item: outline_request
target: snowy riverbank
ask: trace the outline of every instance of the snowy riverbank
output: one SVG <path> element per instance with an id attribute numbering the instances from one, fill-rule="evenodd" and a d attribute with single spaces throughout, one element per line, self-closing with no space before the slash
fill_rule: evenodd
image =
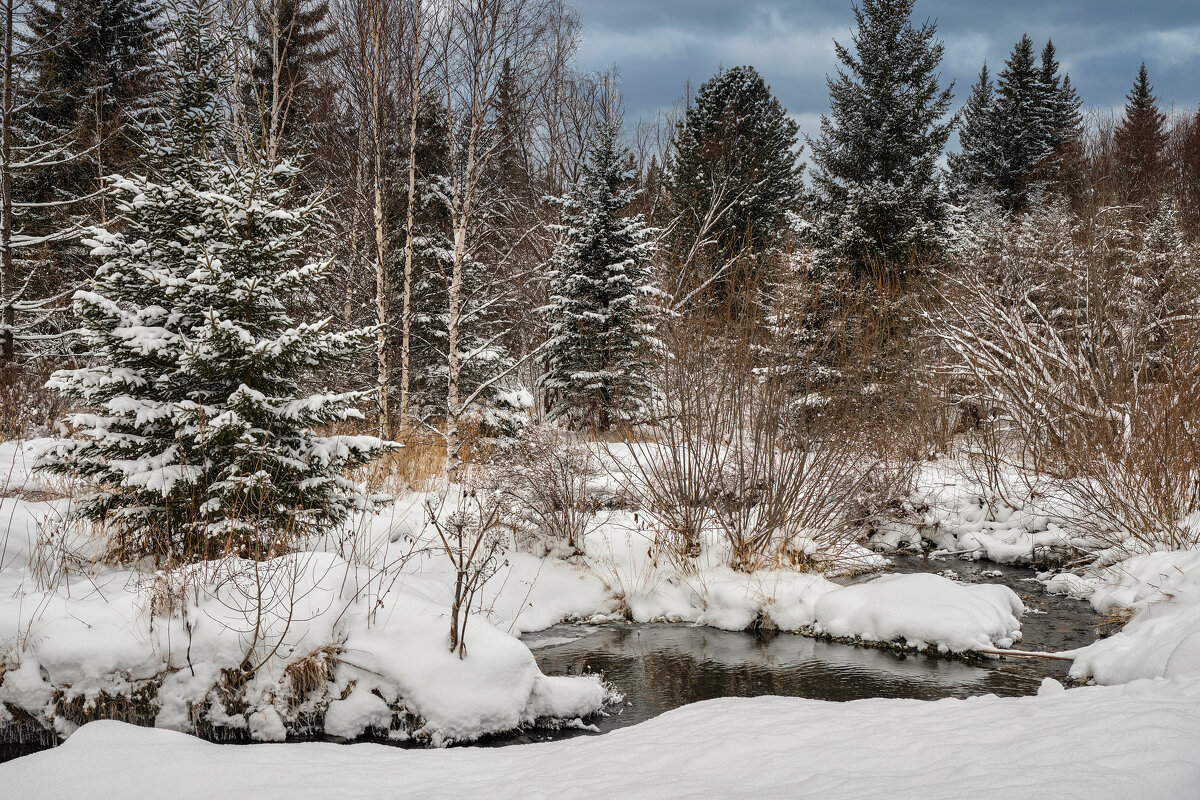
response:
<path id="1" fill-rule="evenodd" d="M 110 798 L 159 800 L 166 786 L 175 800 L 242 796 L 260 798 L 388 796 L 404 797 L 587 798 L 791 797 L 800 795 L 830 799 L 872 797 L 1003 800 L 1022 795 L 1097 800 L 1186 800 L 1200 783 L 1200 681 L 1193 677 L 1176 681 L 1141 681 L 1117 687 L 1092 687 L 1065 691 L 1049 681 L 1038 697 L 1007 699 L 992 697 L 938 701 L 868 700 L 838 703 L 772 697 L 716 700 L 684 707 L 649 722 L 599 737 L 499 749 L 464 748 L 436 751 L 399 750 L 375 745 L 290 744 L 223 748 L 180 734 L 107 722 L 87 725 L 61 747 L 0 766 L 0 782 L 22 800 Z"/>
<path id="2" fill-rule="evenodd" d="M 0 502 L 4 530 L 0 574 L 0 732 L 9 740 L 63 739 L 91 720 L 107 716 L 218 739 L 277 741 L 290 736 L 355 738 L 367 734 L 439 744 L 465 741 L 535 723 L 562 724 L 600 711 L 612 694 L 594 678 L 542 676 L 526 646 L 514 637 L 566 620 L 694 623 L 734 631 L 757 627 L 955 652 L 1019 646 L 1024 605 L 1012 590 L 999 584 L 961 582 L 935 574 L 884 574 L 846 585 L 822 576 L 779 567 L 746 573 L 730 569 L 719 538 L 710 536 L 687 566 L 661 556 L 636 511 L 603 510 L 571 558 L 508 550 L 476 601 L 464 660 L 444 647 L 454 570 L 434 542 L 419 495 L 404 495 L 380 514 L 359 518 L 342 534 L 312 544 L 314 548 L 262 563 L 232 559 L 163 572 L 147 566 L 117 567 L 97 563 L 95 541 L 58 521 L 71 501 L 28 470 L 36 444 L 0 446 L 8 487 Z M 1101 612 L 1130 607 L 1136 612 L 1125 632 L 1079 651 L 1073 675 L 1106 683 L 1200 671 L 1196 614 L 1200 568 L 1194 553 L 1151 554 L 1079 576 L 1046 576 L 1051 590 L 1090 596 Z M 1009 561 L 1016 546 L 1031 555 L 1049 518 L 1018 507 L 1000 513 L 938 472 L 929 473 L 948 484 L 930 498 L 925 531 L 951 549 L 971 541 L 992 543 L 969 554 Z M 850 553 L 849 569 L 887 567 L 883 557 L 863 550 Z M 1001 526 L 1010 549 L 992 552 Z"/>

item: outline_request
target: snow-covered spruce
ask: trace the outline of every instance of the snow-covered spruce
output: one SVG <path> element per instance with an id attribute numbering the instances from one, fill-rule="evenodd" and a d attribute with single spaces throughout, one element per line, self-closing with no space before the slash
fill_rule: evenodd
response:
<path id="1" fill-rule="evenodd" d="M 1080 102 L 1068 75 L 1060 75 L 1054 44 L 1048 41 L 1042 51 L 1040 67 L 1036 62 L 1032 40 L 1026 35 L 1015 45 L 994 85 L 985 64 L 962 111 L 959 133 L 960 151 L 947 156 L 952 182 L 958 194 L 984 193 L 1010 210 L 1024 205 L 1034 177 L 1053 178 L 1055 165 L 1049 157 L 1060 153 L 1079 137 L 1081 123 Z"/>
<path id="2" fill-rule="evenodd" d="M 636 421 L 647 416 L 646 404 L 653 393 L 648 364 L 654 345 L 654 309 L 649 260 L 652 251 L 651 232 L 639 215 L 629 215 L 628 208 L 639 192 L 630 183 L 633 176 L 628 167 L 628 151 L 619 145 L 620 118 L 609 108 L 589 145 L 588 161 L 572 194 L 560 201 L 566 223 L 558 227 L 563 238 L 551 275 L 551 298 L 546 310 L 550 333 L 545 371 L 539 383 L 548 396 L 549 415 L 604 429 L 615 423 Z"/>
<path id="3" fill-rule="evenodd" d="M 951 98 L 950 88 L 940 89 L 938 70 L 945 48 L 936 38 L 936 24 L 930 21 L 916 28 L 910 18 L 915 0 L 865 0 L 853 9 L 858 25 L 853 37 L 854 52 L 839 43 L 834 46 L 841 65 L 836 76 L 829 79 L 831 113 L 821 117 L 819 137 L 811 142 L 814 166 L 813 225 L 808 229 L 822 262 L 846 264 L 863 273 L 881 258 L 889 261 L 892 269 L 900 269 L 913 254 L 944 248 L 948 209 L 937 164 L 951 130 L 951 122 L 944 120 Z"/>
<path id="4" fill-rule="evenodd" d="M 210 543 L 228 544 L 257 556 L 273 549 L 272 536 L 281 532 L 301 533 L 338 524 L 370 499 L 341 473 L 378 455 L 387 445 L 371 437 L 318 435 L 314 429 L 361 416 L 354 406 L 360 393 L 301 395 L 298 379 L 325 370 L 369 345 L 371 331 L 332 332 L 328 319 L 298 324 L 287 313 L 328 273 L 330 262 L 303 263 L 301 243 L 322 208 L 291 200 L 289 186 L 298 171 L 291 163 L 238 166 L 222 153 L 219 96 L 224 76 L 224 45 L 215 37 L 204 2 L 182 12 L 174 24 L 174 56 L 167 66 L 168 93 L 150 150 L 157 175 L 117 177 L 111 181 L 126 223 L 120 231 L 94 228 L 88 243 L 101 263 L 91 286 L 75 293 L 75 309 L 93 356 L 91 366 L 56 372 L 49 383 L 73 402 L 99 409 L 67 418 L 79 437 L 55 448 L 40 464 L 46 470 L 82 477 L 100 488 L 79 501 L 78 514 L 111 525 L 117 554 L 155 553 L 191 557 L 205 553 Z"/>

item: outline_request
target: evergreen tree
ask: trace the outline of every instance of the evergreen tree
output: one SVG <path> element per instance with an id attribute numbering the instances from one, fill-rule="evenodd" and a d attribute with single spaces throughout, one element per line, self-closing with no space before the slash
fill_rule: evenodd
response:
<path id="1" fill-rule="evenodd" d="M 251 134 L 258 139 L 251 144 L 269 160 L 309 152 L 316 113 L 321 104 L 323 92 L 316 80 L 315 68 L 334 57 L 331 39 L 334 31 L 328 20 L 329 8 L 327 0 L 265 0 L 255 5 L 252 73 L 246 100 L 251 116 Z"/>
<path id="2" fill-rule="evenodd" d="M 949 162 L 955 186 L 959 193 L 981 191 L 990 194 L 1008 210 L 1023 208 L 1030 190 L 1036 185 L 1059 181 L 1063 178 L 1062 162 L 1076 149 L 1081 133 L 1080 101 L 1068 76 L 1061 76 L 1054 45 L 1049 40 L 1042 51 L 1040 65 L 1035 62 L 1032 40 L 1026 34 L 1015 46 L 994 88 L 989 85 L 986 64 L 970 98 L 963 109 L 959 138 L 961 152 L 950 155 Z"/>
<path id="3" fill-rule="evenodd" d="M 1045 117 L 1043 123 L 1046 138 L 1045 144 L 1050 153 L 1060 153 L 1081 135 L 1081 102 L 1067 75 L 1059 76 L 1060 67 L 1053 42 L 1048 40 L 1041 54 L 1040 80 L 1045 97 Z"/>
<path id="4" fill-rule="evenodd" d="M 648 362 L 653 344 L 654 329 L 647 300 L 653 293 L 648 263 L 651 252 L 650 232 L 639 215 L 630 216 L 629 209 L 639 190 L 630 184 L 635 174 L 626 167 L 628 152 L 618 144 L 619 119 L 608 111 L 588 147 L 588 161 L 573 193 L 563 200 L 565 223 L 561 228 L 564 237 L 551 278 L 551 300 L 548 308 L 550 337 L 546 371 L 540 381 L 551 417 L 568 418 L 576 424 L 607 428 L 613 423 L 644 419 L 652 392 Z"/>
<path id="5" fill-rule="evenodd" d="M 915 28 L 910 17 L 915 0 L 866 0 L 854 9 L 858 29 L 852 38 L 855 52 L 835 42 L 835 52 L 843 67 L 829 80 L 831 113 L 821 118 L 820 137 L 811 144 L 815 166 L 815 241 L 826 259 L 845 263 L 861 274 L 882 260 L 895 275 L 903 274 L 914 259 L 943 245 L 947 210 L 937 164 L 954 123 L 943 119 L 951 101 L 951 86 L 940 90 L 937 69 L 945 52 L 932 21 Z"/>
<path id="6" fill-rule="evenodd" d="M 981 70 L 979 78 L 961 112 L 958 132 L 959 152 L 948 154 L 948 164 L 953 184 L 961 192 L 992 186 L 996 180 L 997 170 L 998 121 L 994 113 L 994 89 L 986 61 Z"/>
<path id="7" fill-rule="evenodd" d="M 1182 186 L 1181 197 L 1185 211 L 1184 216 L 1184 224 L 1193 231 L 1200 227 L 1200 109 L 1190 119 L 1182 144 L 1180 156 L 1180 178 Z"/>
<path id="8" fill-rule="evenodd" d="M 676 217 L 671 245 L 681 259 L 691 257 L 694 274 L 680 289 L 709 285 L 718 298 L 728 298 L 732 288 L 727 263 L 745 251 L 762 254 L 775 247 L 788 226 L 788 214 L 796 210 L 803 192 L 802 165 L 797 163 L 798 129 L 753 66 L 725 69 L 703 84 L 675 132 L 672 158 L 668 168 L 667 191 Z M 694 251 L 699 242 L 709 243 L 699 252 Z"/>
<path id="9" fill-rule="evenodd" d="M 138 161 L 145 116 L 155 104 L 152 61 L 162 33 L 159 6 L 151 0 L 35 0 L 28 23 L 27 40 L 38 45 L 31 58 L 30 68 L 40 92 L 32 110 L 38 121 L 43 141 L 66 136 L 77 142 L 78 157 L 64 161 L 57 169 L 46 172 L 40 195 L 44 202 L 94 193 L 109 175 L 126 170 Z M 92 211 L 102 222 L 106 215 L 102 198 Z"/>
<path id="10" fill-rule="evenodd" d="M 1050 152 L 1049 118 L 1051 113 L 1048 88 L 1045 84 L 1035 59 L 1033 43 L 1027 34 L 1015 46 L 998 78 L 994 111 L 997 122 L 997 170 L 992 188 L 1002 205 L 1010 210 L 1022 208 L 1030 191 L 1034 167 Z"/>
<path id="11" fill-rule="evenodd" d="M 291 204 L 288 191 L 297 169 L 284 161 L 272 169 L 242 170 L 223 156 L 217 94 L 223 83 L 225 51 L 215 36 L 207 0 L 195 0 L 172 19 L 173 55 L 165 69 L 168 92 L 151 147 L 158 178 L 120 177 L 113 180 L 126 222 L 121 232 L 95 228 L 88 243 L 101 263 L 90 287 L 74 295 L 83 335 L 97 357 L 93 366 L 56 372 L 49 383 L 73 401 L 99 409 L 67 418 L 81 437 L 58 445 L 40 462 L 41 469 L 83 477 L 100 488 L 80 501 L 79 515 L 110 524 L 117 554 L 201 558 L 229 550 L 259 559 L 282 551 L 289 535 L 301 535 L 339 523 L 370 499 L 340 473 L 375 456 L 386 444 L 370 437 L 318 435 L 314 429 L 361 416 L 352 406 L 362 394 L 301 394 L 298 382 L 369 346 L 371 331 L 332 332 L 327 321 L 296 324 L 286 308 L 312 290 L 330 269 L 327 262 L 296 267 L 295 258 L 318 207 Z"/>
<path id="12" fill-rule="evenodd" d="M 1114 135 L 1116 154 L 1128 195 L 1133 200 L 1143 200 L 1153 194 L 1162 175 L 1166 138 L 1166 116 L 1159 110 L 1144 62 L 1140 66 L 1133 88 L 1128 95 L 1123 118 Z"/>
<path id="13" fill-rule="evenodd" d="M 45 187 L 78 155 L 71 134 L 48 129 L 34 112 L 46 96 L 46 89 L 37 85 L 31 63 L 48 59 L 52 50 L 66 48 L 64 41 L 32 40 L 20 34 L 29 32 L 29 21 L 35 10 L 18 0 L 8 0 L 3 13 L 3 38 L 0 50 L 0 84 L 5 88 L 0 94 L 0 373 L 15 364 L 25 363 L 60 343 L 62 330 L 72 327 L 61 315 L 63 285 L 70 285 L 71 277 L 63 274 L 49 256 L 51 248 L 75 235 L 64 213 L 46 201 Z"/>

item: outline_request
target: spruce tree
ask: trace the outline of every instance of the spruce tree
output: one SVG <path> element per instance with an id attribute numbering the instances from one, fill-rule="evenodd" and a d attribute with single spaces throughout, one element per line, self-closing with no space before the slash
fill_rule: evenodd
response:
<path id="1" fill-rule="evenodd" d="M 540 382 L 551 418 L 565 418 L 575 424 L 606 429 L 612 424 L 645 418 L 652 391 L 648 363 L 655 336 L 649 299 L 653 292 L 648 262 L 651 253 L 650 232 L 639 215 L 630 215 L 629 208 L 639 191 L 631 183 L 635 174 L 626 167 L 628 152 L 619 145 L 619 119 L 609 111 L 588 146 L 588 160 L 573 193 L 561 201 L 564 209 L 563 242 L 555 260 L 548 311 L 550 334 L 545 373 Z"/>
<path id="2" fill-rule="evenodd" d="M 251 115 L 251 134 L 258 138 L 252 145 L 270 160 L 309 152 L 316 112 L 323 91 L 316 81 L 315 69 L 335 56 L 332 40 L 334 29 L 328 20 L 329 8 L 327 0 L 263 0 L 255 5 L 252 65 L 246 100 Z"/>
<path id="3" fill-rule="evenodd" d="M 864 274 L 883 262 L 895 277 L 903 275 L 914 260 L 943 247 L 947 209 L 937 163 L 952 129 L 952 120 L 944 119 L 951 100 L 951 86 L 941 90 L 937 70 L 945 51 L 932 21 L 915 28 L 910 17 L 915 0 L 867 0 L 853 9 L 858 26 L 852 37 L 854 51 L 835 42 L 835 51 L 842 66 L 829 80 L 831 113 L 821 118 L 819 139 L 812 142 L 816 215 L 813 233 L 824 260 L 841 262 Z"/>
<path id="4" fill-rule="evenodd" d="M 386 444 L 370 437 L 321 435 L 315 429 L 361 416 L 353 406 L 362 394 L 302 394 L 298 383 L 369 346 L 371 331 L 333 332 L 327 320 L 296 324 L 286 310 L 327 275 L 329 262 L 298 266 L 295 258 L 319 207 L 292 203 L 288 191 L 297 169 L 288 163 L 246 171 L 223 155 L 218 94 L 224 83 L 225 49 L 216 37 L 207 0 L 195 0 L 172 19 L 173 55 L 164 68 L 168 87 L 150 150 L 157 176 L 114 179 L 125 223 L 119 232 L 95 228 L 88 243 L 101 263 L 90 286 L 75 294 L 75 309 L 95 358 L 92 366 L 56 372 L 49 383 L 74 402 L 98 410 L 67 417 L 79 438 L 57 444 L 41 461 L 40 468 L 83 478 L 99 487 L 76 506 L 81 517 L 109 524 L 117 556 L 201 558 L 231 551 L 259 559 L 282 551 L 289 539 L 338 524 L 370 499 L 341 473 L 379 454 Z"/>
<path id="5" fill-rule="evenodd" d="M 1123 181 L 1130 199 L 1140 201 L 1152 196 L 1162 175 L 1166 138 L 1166 116 L 1159 110 L 1144 62 L 1140 66 L 1133 88 L 1128 95 L 1123 117 L 1114 135 L 1114 143 Z"/>
<path id="6" fill-rule="evenodd" d="M 1081 103 L 1068 75 L 1059 75 L 1060 67 L 1053 42 L 1049 39 L 1041 54 L 1040 79 L 1045 98 L 1045 113 L 1043 123 L 1046 148 L 1052 153 L 1060 153 L 1081 135 Z"/>
<path id="7" fill-rule="evenodd" d="M 29 43 L 36 43 L 29 68 L 40 91 L 31 111 L 37 119 L 45 140 L 67 135 L 77 143 L 78 157 L 60 163 L 57 169 L 47 172 L 40 199 L 49 201 L 89 194 L 100 188 L 108 175 L 127 170 L 139 160 L 142 124 L 156 100 L 152 61 L 162 33 L 159 5 L 151 0 L 34 0 L 26 34 Z M 106 215 L 101 199 L 89 210 L 102 221 Z"/>
<path id="8" fill-rule="evenodd" d="M 1032 187 L 1060 181 L 1063 177 L 1062 161 L 1076 148 L 1081 132 L 1080 101 L 1067 75 L 1060 76 L 1055 46 L 1049 40 L 1042 50 L 1040 64 L 1035 61 L 1032 41 L 1026 34 L 1015 46 L 994 88 L 988 85 L 986 64 L 971 97 L 963 108 L 960 132 L 960 152 L 949 157 L 951 173 L 958 194 L 981 192 L 988 194 L 1008 210 L 1022 209 Z"/>
<path id="9" fill-rule="evenodd" d="M 1184 223 L 1190 230 L 1196 230 L 1200 225 L 1200 110 L 1196 111 L 1187 126 L 1181 147 L 1180 158 L 1180 176 L 1182 184 L 1181 198 L 1184 209 Z"/>
<path id="10" fill-rule="evenodd" d="M 681 259 L 691 256 L 693 277 L 678 289 L 691 289 L 707 285 L 717 299 L 727 299 L 734 288 L 727 263 L 746 251 L 761 255 L 775 247 L 788 226 L 788 214 L 796 210 L 803 193 L 802 164 L 798 164 L 798 129 L 754 67 L 742 66 L 721 71 L 702 85 L 674 134 L 672 158 L 668 166 L 667 192 L 676 217 L 670 245 Z M 697 242 L 709 243 L 696 253 Z"/>
<path id="11" fill-rule="evenodd" d="M 1028 35 L 1023 35 L 1012 51 L 998 77 L 994 113 L 997 120 L 997 173 L 992 188 L 1004 208 L 1014 210 L 1023 207 L 1029 193 L 1034 168 L 1050 151 L 1048 128 L 1050 112 L 1049 93 L 1035 58 L 1033 43 Z"/>
<path id="12" fill-rule="evenodd" d="M 948 154 L 948 165 L 952 181 L 958 193 L 962 194 L 992 186 L 996 182 L 998 153 L 999 123 L 994 112 L 994 89 L 986 61 L 981 70 L 979 78 L 961 112 L 958 131 L 959 152 Z"/>

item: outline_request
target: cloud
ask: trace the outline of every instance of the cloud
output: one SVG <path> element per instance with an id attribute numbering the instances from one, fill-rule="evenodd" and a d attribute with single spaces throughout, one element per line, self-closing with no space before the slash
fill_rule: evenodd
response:
<path id="1" fill-rule="evenodd" d="M 673 104 L 689 80 L 693 90 L 720 68 L 750 63 L 761 72 L 782 104 L 812 133 L 811 121 L 829 107 L 825 76 L 837 69 L 832 40 L 848 43 L 854 20 L 849 3 L 796 0 L 733 2 L 729 0 L 573 0 L 582 17 L 584 41 L 580 53 L 580 66 L 598 70 L 614 64 L 620 67 L 630 115 L 634 119 Z M 916 20 L 935 19 L 947 52 L 942 65 L 943 83 L 956 80 L 956 105 L 965 99 L 984 59 L 998 72 L 1013 44 L 1026 31 L 1040 44 L 1053 37 L 1060 59 L 1087 104 L 1102 108 L 1120 106 L 1142 58 L 1146 59 L 1156 91 L 1164 105 L 1195 105 L 1200 89 L 1193 78 L 1200 55 L 1200 4 L 1192 0 L 1014 0 L 1008 2 L 952 0 L 917 0 Z"/>

